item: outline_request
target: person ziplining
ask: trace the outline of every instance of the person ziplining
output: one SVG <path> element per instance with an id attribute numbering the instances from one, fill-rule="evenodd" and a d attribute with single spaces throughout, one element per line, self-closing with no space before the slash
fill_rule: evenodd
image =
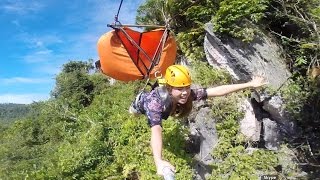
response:
<path id="1" fill-rule="evenodd" d="M 173 65 L 168 67 L 165 74 L 165 83 L 159 86 L 150 92 L 143 92 L 138 95 L 132 103 L 129 109 L 130 113 L 135 115 L 139 114 L 143 114 L 147 117 L 149 125 L 151 129 L 151 145 L 155 163 L 157 168 L 157 173 L 160 175 L 165 175 L 162 171 L 168 167 L 175 173 L 175 167 L 163 158 L 162 153 L 162 120 L 171 116 L 180 118 L 189 115 L 192 109 L 192 102 L 194 101 L 205 100 L 212 97 L 223 96 L 248 88 L 257 88 L 267 84 L 264 78 L 259 76 L 255 77 L 250 81 L 245 83 L 225 85 L 215 87 L 203 88 L 199 88 L 195 89 L 191 88 L 192 82 L 189 70 L 185 66 L 179 65 Z"/>
<path id="2" fill-rule="evenodd" d="M 162 150 L 163 146 L 162 139 L 162 120 L 166 120 L 169 116 L 178 117 L 185 117 L 191 112 L 193 101 L 205 100 L 213 97 L 222 96 L 248 88 L 257 88 L 267 84 L 262 76 L 253 77 L 251 81 L 245 83 L 237 84 L 224 85 L 216 87 L 202 88 L 195 89 L 191 88 L 192 83 L 190 71 L 184 66 L 175 64 L 177 46 L 174 37 L 170 32 L 168 24 L 164 26 L 142 25 L 122 25 L 118 20 L 118 16 L 123 0 L 121 0 L 120 6 L 117 14 L 115 17 L 115 24 L 109 25 L 113 30 L 101 36 L 97 44 L 98 52 L 100 59 L 100 69 L 102 73 L 117 80 L 124 81 L 145 80 L 156 79 L 156 85 L 149 92 L 145 90 L 145 87 L 139 92 L 129 108 L 129 113 L 136 115 L 141 114 L 145 115 L 151 130 L 151 138 L 150 142 L 154 160 L 158 174 L 163 176 L 167 180 L 174 179 L 175 167 L 162 156 Z M 153 27 L 158 29 L 140 33 L 129 28 L 130 27 Z"/>

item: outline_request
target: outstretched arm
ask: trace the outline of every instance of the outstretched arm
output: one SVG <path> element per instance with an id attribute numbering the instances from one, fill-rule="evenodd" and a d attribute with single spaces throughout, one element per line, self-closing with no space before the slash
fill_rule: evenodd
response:
<path id="1" fill-rule="evenodd" d="M 256 88 L 264 85 L 267 84 L 267 83 L 263 77 L 257 76 L 256 76 L 250 81 L 246 83 L 237 84 L 225 85 L 209 88 L 207 88 L 207 95 L 208 97 L 223 96 L 228 94 L 231 93 L 248 88 Z"/>
<path id="2" fill-rule="evenodd" d="M 173 171 L 175 171 L 175 168 L 169 162 L 162 160 L 162 128 L 160 125 L 156 125 L 152 127 L 151 128 L 151 146 L 155 163 L 156 165 L 157 170 L 157 174 L 162 175 L 163 175 L 163 171 L 162 173 L 163 168 L 167 166 Z"/>

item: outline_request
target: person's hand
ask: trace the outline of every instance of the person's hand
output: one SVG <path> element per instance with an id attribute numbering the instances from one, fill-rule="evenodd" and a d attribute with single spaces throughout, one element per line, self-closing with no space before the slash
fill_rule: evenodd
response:
<path id="1" fill-rule="evenodd" d="M 165 167 L 169 167 L 174 173 L 175 171 L 175 167 L 168 162 L 163 160 L 158 160 L 160 161 L 156 162 L 157 174 L 163 176 L 163 170 Z"/>
<path id="2" fill-rule="evenodd" d="M 260 87 L 264 85 L 268 84 L 268 83 L 264 77 L 260 76 L 254 76 L 250 82 L 249 81 L 250 85 L 251 86 L 255 88 Z"/>

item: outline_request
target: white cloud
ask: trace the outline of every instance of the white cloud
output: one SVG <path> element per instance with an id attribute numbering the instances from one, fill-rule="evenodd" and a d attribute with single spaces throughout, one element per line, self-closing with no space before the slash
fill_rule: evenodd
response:
<path id="1" fill-rule="evenodd" d="M 44 4 L 39 3 L 41 2 L 33 1 L 25 1 L 21 0 L 19 1 L 11 2 L 7 2 L 7 3 L 1 6 L 1 10 L 2 9 L 7 12 L 11 12 L 19 14 L 25 14 L 31 12 L 35 12 L 41 10 L 44 6 Z"/>
<path id="2" fill-rule="evenodd" d="M 50 76 L 56 74 L 58 74 L 63 64 L 71 59 L 82 60 L 86 60 L 89 58 L 98 59 L 97 55 L 96 44 L 99 37 L 104 33 L 112 29 L 107 27 L 107 23 L 113 23 L 115 14 L 117 13 L 120 1 L 102 0 L 96 0 L 92 1 L 87 1 L 93 6 L 85 6 L 90 9 L 80 8 L 78 3 L 72 3 L 78 11 L 67 11 L 64 17 L 66 21 L 59 21 L 67 28 L 51 28 L 50 31 L 40 32 L 36 31 L 32 32 L 27 28 L 23 28 L 27 24 L 19 19 L 10 22 L 20 28 L 22 33 L 17 35 L 16 37 L 21 43 L 25 45 L 27 51 L 22 52 L 25 54 L 15 55 L 20 57 L 23 62 L 26 63 L 26 70 L 32 70 L 36 74 L 41 74 L 43 73 Z M 27 12 L 31 14 L 40 10 L 44 13 L 46 7 L 33 1 L 15 0 L 14 3 L 8 3 L 4 6 L 0 4 L 0 10 L 5 10 L 4 12 L 26 13 Z M 119 17 L 122 23 L 128 24 L 134 24 L 134 20 L 136 13 L 137 4 L 141 4 L 144 0 L 128 0 L 123 2 Z M 53 82 L 54 78 L 49 78 L 45 79 L 37 78 L 11 77 L 13 78 L 0 79 L 0 84 L 12 85 L 25 84 L 38 84 L 42 83 Z M 75 27 L 70 25 L 76 25 L 82 32 L 67 33 L 70 27 Z M 74 14 L 68 14 L 71 12 L 78 12 Z M 54 2 L 45 2 L 49 4 Z M 72 32 L 75 30 L 71 28 Z M 2 96 L 0 100 L 5 97 Z"/>
<path id="3" fill-rule="evenodd" d="M 22 58 L 25 62 L 29 63 L 33 63 L 46 62 L 52 60 L 55 55 L 53 55 L 51 50 L 44 50 L 42 51 L 37 51 L 33 53 L 31 53 L 27 55 L 26 55 Z"/>
<path id="4" fill-rule="evenodd" d="M 45 31 L 41 32 L 37 29 L 33 29 L 27 26 L 30 19 L 35 20 L 42 17 L 40 13 L 48 13 L 51 7 L 48 3 L 55 3 L 64 4 L 60 1 L 14 0 L 8 1 L 0 2 L 0 11 L 4 13 L 11 13 L 10 16 L 14 13 L 18 15 L 15 20 L 11 20 L 11 25 L 15 25 L 21 33 L 13 37 L 13 40 L 18 40 L 17 46 L 26 48 L 25 51 L 18 52 L 13 56 L 20 57 L 25 64 L 22 70 L 32 70 L 34 74 L 46 74 L 38 78 L 32 78 L 20 76 L 22 77 L 0 78 L 0 90 L 2 85 L 15 86 L 22 84 L 24 89 L 29 89 L 26 84 L 43 86 L 41 83 L 47 83 L 45 86 L 55 81 L 53 74 L 58 74 L 63 64 L 71 59 L 82 60 L 89 58 L 97 59 L 97 55 L 96 44 L 99 37 L 104 33 L 111 30 L 106 24 L 113 23 L 115 14 L 117 13 L 120 1 L 104 0 L 94 0 L 86 1 L 89 6 L 83 6 L 83 4 L 78 2 L 64 2 L 74 4 L 73 11 L 65 11 L 64 20 L 59 21 L 59 24 L 63 24 L 64 29 L 59 26 L 50 28 Z M 0 103 L 10 102 L 17 103 L 32 103 L 32 101 L 47 99 L 49 95 L 45 94 L 14 94 L 13 87 L 10 92 L 13 94 L 0 94 Z M 127 24 L 134 24 L 134 20 L 136 13 L 136 4 L 140 4 L 145 0 L 127 0 L 123 2 L 119 17 L 122 23 Z M 77 29 L 81 29 L 81 32 L 76 32 Z M 45 78 L 44 76 L 53 76 L 49 78 Z M 21 19 L 25 16 L 29 17 L 25 19 Z M 34 23 L 37 21 L 31 21 Z M 43 4 L 44 2 L 48 5 Z"/>
<path id="5" fill-rule="evenodd" d="M 21 33 L 18 37 L 22 42 L 26 43 L 27 47 L 33 50 L 23 56 L 22 60 L 28 63 L 54 62 L 56 64 L 60 62 L 62 64 L 66 62 L 70 59 L 86 60 L 89 58 L 97 58 L 96 42 L 103 33 L 111 30 L 111 28 L 107 28 L 107 23 L 113 23 L 114 17 L 119 7 L 119 1 L 113 1 L 98 0 L 90 2 L 92 6 L 87 8 L 85 18 L 79 18 L 79 14 L 73 14 L 67 15 L 65 23 L 68 24 L 81 23 L 78 21 L 85 21 L 80 24 L 87 24 L 86 27 L 96 27 L 94 28 L 90 28 L 80 33 L 64 35 L 58 28 L 56 33 L 41 35 L 35 35 L 28 32 Z M 134 20 L 136 13 L 137 4 L 141 4 L 144 0 L 133 1 L 135 0 L 130 0 L 123 2 L 120 12 L 119 17 L 122 22 L 126 23 L 134 24 Z M 54 46 L 58 47 L 62 50 L 53 49 Z M 68 43 L 70 44 L 66 48 L 62 48 Z M 74 8 L 78 8 L 76 4 Z M 79 11 L 80 15 L 83 12 Z"/>
<path id="6" fill-rule="evenodd" d="M 53 53 L 52 52 L 52 50 L 44 50 L 40 51 L 33 53 L 39 55 L 45 55 Z"/>
<path id="7" fill-rule="evenodd" d="M 26 104 L 30 104 L 34 102 L 43 101 L 48 99 L 49 97 L 49 95 L 45 94 L 0 94 L 0 103 L 9 103 Z"/>
<path id="8" fill-rule="evenodd" d="M 59 55 L 50 48 L 52 46 L 62 45 L 63 43 L 63 39 L 56 35 L 52 34 L 48 35 L 48 34 L 40 36 L 31 35 L 30 33 L 25 33 L 25 32 L 18 35 L 18 39 L 27 45 L 27 46 L 30 50 L 29 52 L 21 57 L 22 60 L 27 63 L 35 63 L 53 61 L 51 62 L 56 62 L 57 59 Z"/>
<path id="9" fill-rule="evenodd" d="M 18 27 L 22 26 L 21 25 L 19 20 L 14 20 L 12 21 L 11 22 L 11 23 Z"/>
<path id="10" fill-rule="evenodd" d="M 86 29 L 82 32 L 77 34 L 69 34 L 64 40 L 71 43 L 68 47 L 63 50 L 64 55 L 69 59 L 88 60 L 85 58 L 89 58 L 98 59 L 96 44 L 100 36 L 107 32 L 113 30 L 106 25 L 114 23 L 114 17 L 118 10 L 121 1 L 113 1 L 97 0 L 95 1 L 90 1 L 93 3 L 89 10 L 87 10 L 85 19 L 82 19 L 83 23 L 81 24 L 86 24 L 87 27 L 95 27 Z M 135 22 L 136 11 L 139 4 L 143 4 L 144 0 L 128 0 L 123 2 L 119 15 L 119 19 L 122 23 L 129 24 L 134 24 Z M 77 17 L 68 16 L 65 22 L 67 24 L 72 24 L 80 20 L 77 15 Z"/>
<path id="11" fill-rule="evenodd" d="M 53 63 L 42 63 L 36 66 L 32 67 L 32 71 L 37 72 L 42 74 L 46 74 L 50 76 L 49 78 L 51 79 L 55 79 L 55 76 L 59 73 L 62 66 L 61 63 L 61 61 Z"/>
<path id="12" fill-rule="evenodd" d="M 29 84 L 33 84 L 48 83 L 52 82 L 52 80 L 47 78 L 33 78 L 17 77 L 14 77 L 10 78 L 4 78 L 0 79 L 0 83 L 3 85 L 6 84 L 22 84 L 20 83 Z"/>
<path id="13" fill-rule="evenodd" d="M 27 44 L 29 48 L 47 48 L 48 46 L 58 44 L 63 42 L 62 38 L 57 35 L 52 34 L 48 35 L 49 34 L 43 35 L 32 35 L 29 33 L 24 32 L 24 33 L 19 34 L 18 37 L 21 41 Z"/>

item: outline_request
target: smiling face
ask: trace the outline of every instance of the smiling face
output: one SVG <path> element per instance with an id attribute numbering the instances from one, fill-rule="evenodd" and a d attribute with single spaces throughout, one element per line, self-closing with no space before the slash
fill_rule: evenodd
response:
<path id="1" fill-rule="evenodd" d="M 175 102 L 181 104 L 185 104 L 187 102 L 188 98 L 190 95 L 191 91 L 190 86 L 185 86 L 187 87 L 171 87 L 171 94 Z"/>

